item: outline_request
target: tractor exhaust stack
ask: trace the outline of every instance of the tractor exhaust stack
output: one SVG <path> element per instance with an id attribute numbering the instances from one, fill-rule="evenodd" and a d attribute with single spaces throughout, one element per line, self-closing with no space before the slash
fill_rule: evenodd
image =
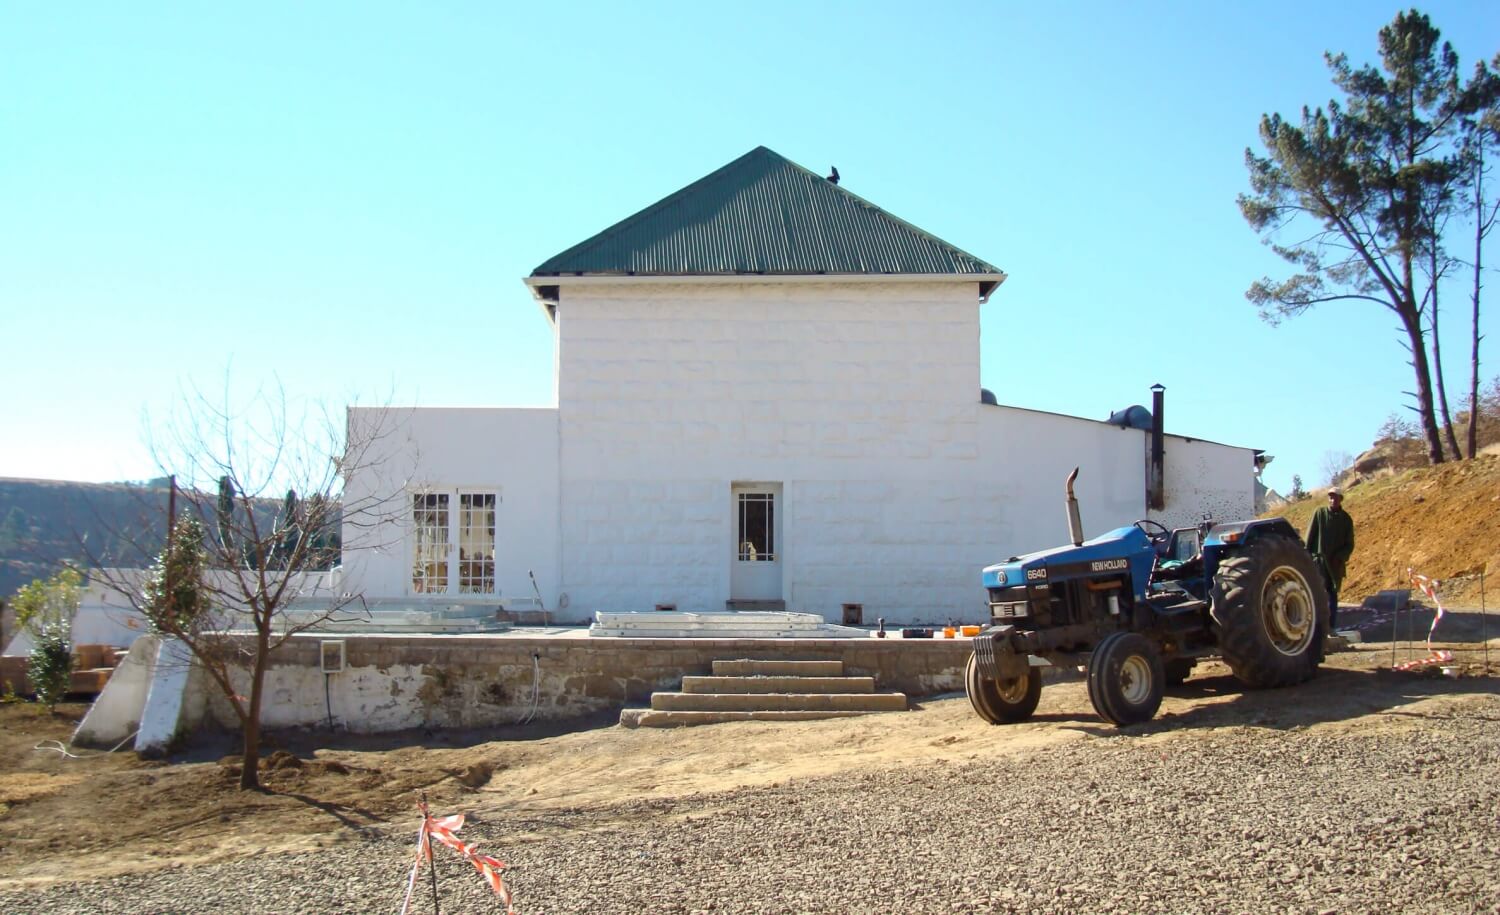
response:
<path id="1" fill-rule="evenodd" d="M 1074 493 L 1073 486 L 1080 470 L 1076 466 L 1067 478 L 1065 485 L 1068 526 L 1071 539 L 1074 546 L 1080 546 L 1083 542 L 1082 527 L 1078 503 Z"/>

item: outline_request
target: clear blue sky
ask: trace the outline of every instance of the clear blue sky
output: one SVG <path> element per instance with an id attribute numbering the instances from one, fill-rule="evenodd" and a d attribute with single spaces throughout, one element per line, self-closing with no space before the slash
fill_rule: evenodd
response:
<path id="1" fill-rule="evenodd" d="M 552 396 L 550 330 L 520 280 L 546 258 L 761 144 L 817 171 L 837 164 L 849 190 L 1005 269 L 1011 277 L 983 309 L 983 381 L 1004 403 L 1100 418 L 1167 385 L 1169 431 L 1264 449 L 1277 456 L 1265 479 L 1284 492 L 1294 472 L 1317 484 L 1327 451 L 1360 452 L 1412 385 L 1391 317 L 1364 304 L 1335 305 L 1272 329 L 1242 296 L 1251 280 L 1278 267 L 1235 209 L 1261 113 L 1326 102 L 1333 91 L 1321 55 L 1328 48 L 1373 61 L 1376 32 L 1400 7 L 1386 2 L 1279 3 L 975 3 L 400 4 L 0 4 L 0 475 L 105 480 L 155 476 L 143 447 L 143 410 L 165 411 L 184 380 L 221 390 L 227 367 L 239 386 L 276 374 L 294 397 L 446 405 L 546 405 Z M 1500 50 L 1500 3 L 1424 4 L 1467 66 Z M 1454 291 L 1446 315 L 1450 390 L 1466 388 L 1466 305 Z M 1500 284 L 1492 281 L 1486 376 L 1500 375 Z"/>

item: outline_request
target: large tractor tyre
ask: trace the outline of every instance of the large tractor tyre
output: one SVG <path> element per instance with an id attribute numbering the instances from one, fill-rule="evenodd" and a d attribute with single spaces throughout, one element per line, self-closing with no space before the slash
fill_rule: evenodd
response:
<path id="1" fill-rule="evenodd" d="M 1219 626 L 1220 651 L 1237 679 L 1251 688 L 1270 688 L 1296 684 L 1311 679 L 1322 656 L 1321 645 L 1329 620 L 1328 597 L 1316 562 L 1296 540 L 1271 535 L 1252 542 L 1240 552 L 1221 561 L 1215 577 L 1213 617 Z"/>
<path id="2" fill-rule="evenodd" d="M 1165 686 L 1165 675 L 1159 650 L 1151 640 L 1140 634 L 1131 632 L 1116 632 L 1106 637 L 1095 649 L 1090 660 L 1088 672 L 1088 692 L 1095 709 L 1100 715 L 1118 726 L 1124 726 L 1149 720 L 1154 717 L 1161 703 Z"/>
<path id="3" fill-rule="evenodd" d="M 1178 658 L 1164 662 L 1164 673 L 1166 686 L 1179 686 L 1187 680 L 1195 666 L 1195 660 L 1190 658 Z"/>
<path id="4" fill-rule="evenodd" d="M 972 654 L 968 661 L 965 674 L 966 691 L 971 704 L 980 717 L 992 724 L 1015 723 L 1030 718 L 1038 705 L 1042 687 L 1041 676 L 1035 668 L 1029 667 L 1026 676 L 1000 681 L 982 677 L 978 670 L 977 660 Z"/>

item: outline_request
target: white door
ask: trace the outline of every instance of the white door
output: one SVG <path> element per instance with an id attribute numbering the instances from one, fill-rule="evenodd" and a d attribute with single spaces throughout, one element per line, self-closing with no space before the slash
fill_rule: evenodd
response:
<path id="1" fill-rule="evenodd" d="M 731 600 L 782 600 L 782 587 L 781 484 L 732 484 L 735 539 L 731 573 Z"/>

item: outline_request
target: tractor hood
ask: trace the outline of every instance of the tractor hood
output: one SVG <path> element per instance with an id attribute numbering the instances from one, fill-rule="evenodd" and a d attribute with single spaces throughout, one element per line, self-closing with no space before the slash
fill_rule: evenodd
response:
<path id="1" fill-rule="evenodd" d="M 1091 578 L 1114 572 L 1130 574 L 1132 582 L 1144 583 L 1148 580 L 1155 557 L 1155 552 L 1146 534 L 1134 525 L 1113 530 L 1076 546 L 1068 545 L 1023 555 L 985 568 L 982 574 L 983 586 L 987 589 L 995 589 L 1044 584 L 1077 578 Z"/>

